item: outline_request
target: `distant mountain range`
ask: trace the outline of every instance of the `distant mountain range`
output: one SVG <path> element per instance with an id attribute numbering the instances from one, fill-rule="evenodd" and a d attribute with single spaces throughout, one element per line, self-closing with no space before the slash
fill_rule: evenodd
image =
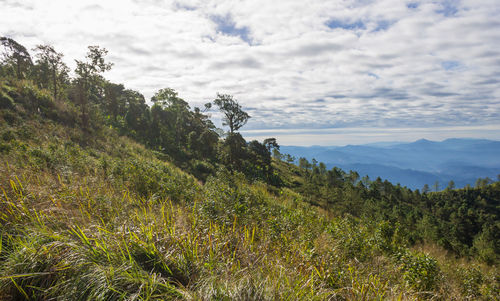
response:
<path id="1" fill-rule="evenodd" d="M 297 158 L 305 156 L 310 162 L 313 158 L 320 162 L 324 162 L 329 169 L 337 166 L 347 171 L 352 170 L 357 171 L 361 176 L 368 175 L 372 180 L 380 177 L 413 189 L 420 189 L 427 183 L 431 188 L 437 180 L 441 189 L 445 189 L 451 179 L 455 182 L 456 187 L 463 187 L 469 184 L 473 185 L 478 178 L 488 177 L 495 181 L 500 173 L 500 141 L 495 141 L 483 139 L 449 139 L 439 142 L 422 139 L 411 143 L 390 142 L 376 143 L 361 145 L 349 145 L 340 147 L 330 146 L 313 146 L 309 147 L 291 146 L 281 146 L 280 153 L 289 154 Z"/>

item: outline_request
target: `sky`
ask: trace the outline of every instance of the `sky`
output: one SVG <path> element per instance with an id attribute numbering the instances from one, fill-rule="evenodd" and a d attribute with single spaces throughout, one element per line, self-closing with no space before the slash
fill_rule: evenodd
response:
<path id="1" fill-rule="evenodd" d="M 329 0 L 286 0 L 282 1 L 256 0 L 186 0 L 182 1 L 138 0 L 105 1 L 29 0 L 0 0 L 0 36 L 9 36 L 30 49 L 39 44 L 50 44 L 65 55 L 65 62 L 73 68 L 75 59 L 83 59 L 89 45 L 100 45 L 109 51 L 107 59 L 114 64 L 113 69 L 104 75 L 107 79 L 143 93 L 148 100 L 160 88 L 171 87 L 193 107 L 213 100 L 218 92 L 233 95 L 252 117 L 241 131 L 247 139 L 274 137 L 283 145 L 332 145 L 361 144 L 382 141 L 412 141 L 420 139 L 440 140 L 456 137 L 500 139 L 500 2 L 496 0 L 410 0 Z M 219 126 L 220 114 L 213 110 L 212 117 Z"/>

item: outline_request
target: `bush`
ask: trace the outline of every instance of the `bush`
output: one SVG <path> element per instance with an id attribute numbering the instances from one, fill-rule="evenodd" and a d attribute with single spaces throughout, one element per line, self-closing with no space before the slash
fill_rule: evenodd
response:
<path id="1" fill-rule="evenodd" d="M 191 167 L 191 172 L 196 178 L 201 180 L 204 181 L 206 180 L 208 176 L 214 173 L 214 167 L 209 163 L 205 161 L 195 160 L 191 163 L 192 169 Z"/>
<path id="2" fill-rule="evenodd" d="M 8 109 L 6 110 L 0 110 L 0 116 L 7 124 L 12 125 L 16 124 L 17 123 L 22 120 L 18 114 L 12 110 Z M 1 118 L 0 120 L 0 124 L 2 122 Z"/>
<path id="3" fill-rule="evenodd" d="M 15 139 L 15 135 L 12 130 L 8 130 L 4 132 L 3 132 L 1 136 L 2 140 L 3 140 L 7 142 L 11 141 Z"/>
<path id="4" fill-rule="evenodd" d="M 465 268 L 461 268 L 457 271 L 461 281 L 460 286 L 463 294 L 468 298 L 473 298 L 477 297 L 481 295 L 480 290 L 481 285 L 483 282 L 483 276 L 480 270 L 476 266 Z"/>
<path id="5" fill-rule="evenodd" d="M 397 261 L 400 265 L 400 270 L 403 274 L 403 277 L 407 284 L 418 291 L 430 291 L 435 289 L 438 285 L 440 277 L 440 270 L 437 261 L 429 255 L 420 253 L 413 253 L 409 251 L 403 250 L 396 254 Z"/>
<path id="6" fill-rule="evenodd" d="M 219 170 L 215 176 L 210 176 L 203 188 L 203 192 L 206 200 L 199 207 L 202 215 L 208 216 L 208 220 L 212 220 L 228 226 L 233 224 L 235 216 L 242 223 L 248 222 L 249 223 L 258 220 L 264 220 L 265 218 L 261 209 L 263 202 L 262 195 L 259 195 L 246 186 L 240 186 L 238 183 L 243 180 L 244 175 L 237 173 L 232 175 L 225 170 Z"/>
<path id="7" fill-rule="evenodd" d="M 328 230 L 335 240 L 334 251 L 341 255 L 345 259 L 353 259 L 355 258 L 360 261 L 365 261 L 372 257 L 376 248 L 374 243 L 375 241 L 372 231 L 365 226 L 361 224 L 352 216 L 346 216 L 345 218 L 333 223 L 329 226 Z"/>
<path id="8" fill-rule="evenodd" d="M 4 143 L 0 143 L 0 153 L 6 153 L 10 152 L 11 148 L 12 147 L 8 144 Z"/>
<path id="9" fill-rule="evenodd" d="M 50 153 L 43 149 L 37 148 L 36 148 L 29 151 L 29 156 L 34 159 L 35 166 L 39 166 L 41 168 L 52 168 L 53 166 L 53 159 Z"/>
<path id="10" fill-rule="evenodd" d="M 489 226 L 484 226 L 482 232 L 474 239 L 473 246 L 478 258 L 482 261 L 490 265 L 497 264 L 499 260 L 500 246 L 500 231 L 499 227 L 495 225 Z"/>

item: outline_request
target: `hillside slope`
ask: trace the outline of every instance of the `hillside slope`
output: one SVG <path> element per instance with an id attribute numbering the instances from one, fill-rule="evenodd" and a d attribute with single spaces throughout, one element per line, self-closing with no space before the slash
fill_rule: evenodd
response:
<path id="1" fill-rule="evenodd" d="M 353 210 L 342 215 L 324 204 L 312 191 L 326 189 L 322 183 L 313 184 L 312 172 L 275 160 L 276 172 L 284 183 L 279 187 L 248 179 L 242 174 L 221 168 L 203 183 L 166 161 L 164 154 L 152 151 L 128 138 L 119 136 L 116 130 L 99 124 L 93 124 L 92 132 L 49 118 L 43 110 L 25 111 L 23 103 L 14 98 L 12 107 L 0 110 L 0 217 L 2 226 L 0 240 L 0 300 L 130 300 L 181 300 L 292 300 L 359 299 L 368 300 L 440 298 L 476 298 L 493 299 L 498 297 L 499 282 L 497 265 L 488 266 L 476 261 L 457 260 L 433 244 L 411 246 L 405 227 L 386 219 L 360 219 L 362 211 L 356 211 L 353 198 L 345 194 L 348 189 L 355 194 L 364 192 L 349 184 L 340 190 L 334 207 Z M 54 104 L 52 113 L 56 116 L 64 115 L 65 109 Z"/>

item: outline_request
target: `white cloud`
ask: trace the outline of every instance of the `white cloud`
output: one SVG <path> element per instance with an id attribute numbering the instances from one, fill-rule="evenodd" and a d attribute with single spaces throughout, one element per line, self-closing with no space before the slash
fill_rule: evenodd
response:
<path id="1" fill-rule="evenodd" d="M 217 92 L 233 94 L 253 116 L 246 129 L 358 127 L 428 127 L 485 126 L 497 123 L 500 117 L 500 30 L 500 7 L 496 0 L 466 1 L 410 1 L 391 0 L 369 1 L 260 1 L 252 0 L 230 1 L 162 1 L 158 0 L 140 1 L 57 1 L 39 0 L 24 1 L 2 0 L 0 4 L 0 35 L 8 35 L 30 48 L 40 43 L 50 43 L 65 54 L 68 64 L 73 65 L 73 59 L 81 59 L 85 54 L 87 45 L 100 45 L 107 48 L 115 65 L 106 77 L 150 96 L 160 88 L 171 87 L 179 91 L 181 96 L 198 106 L 212 99 Z M 218 21 L 227 20 L 223 29 Z"/>

